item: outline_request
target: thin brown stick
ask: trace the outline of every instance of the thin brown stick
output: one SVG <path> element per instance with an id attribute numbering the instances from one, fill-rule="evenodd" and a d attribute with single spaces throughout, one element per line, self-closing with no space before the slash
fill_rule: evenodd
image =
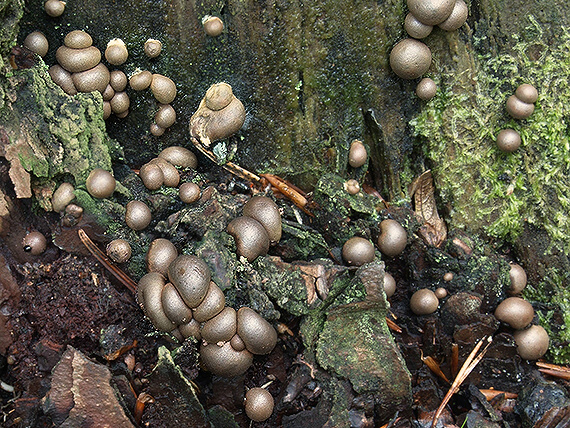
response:
<path id="1" fill-rule="evenodd" d="M 451 357 L 451 375 L 454 379 L 456 377 L 458 372 L 459 366 L 459 348 L 458 344 L 454 343 L 452 344 Z"/>
<path id="2" fill-rule="evenodd" d="M 393 321 L 386 317 L 386 322 L 388 326 L 391 330 L 395 331 L 398 333 L 402 333 L 402 329 Z"/>
<path id="3" fill-rule="evenodd" d="M 504 394 L 505 398 L 508 399 L 516 399 L 518 396 L 518 394 L 509 392 L 496 390 L 492 389 L 480 389 L 480 392 L 484 395 L 487 400 L 487 401 L 491 401 L 494 398 L 499 395 Z"/>
<path id="4" fill-rule="evenodd" d="M 483 338 L 478 342 L 473 350 L 469 355 L 459 371 L 444 399 L 434 415 L 431 427 L 434 428 L 443 410 L 451 398 L 459 389 L 459 388 L 464 381 L 481 360 L 492 342 L 492 337 L 488 337 L 487 339 Z M 485 340 L 488 342 L 484 349 L 478 354 L 480 348 Z"/>
<path id="5" fill-rule="evenodd" d="M 83 229 L 78 229 L 78 235 L 82 242 L 91 254 L 112 274 L 124 285 L 132 292 L 136 293 L 137 284 L 125 273 L 120 269 L 114 265 L 112 261 L 98 248 L 84 231 Z"/>
<path id="6" fill-rule="evenodd" d="M 449 384 L 450 382 L 442 371 L 437 361 L 430 356 L 424 357 L 423 352 L 422 350 L 421 352 L 421 358 L 422 360 L 427 366 L 431 371 L 447 383 Z"/>

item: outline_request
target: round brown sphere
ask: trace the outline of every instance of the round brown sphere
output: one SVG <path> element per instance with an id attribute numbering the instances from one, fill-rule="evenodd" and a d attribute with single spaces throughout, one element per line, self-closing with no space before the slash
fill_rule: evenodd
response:
<path id="1" fill-rule="evenodd" d="M 55 64 L 48 69 L 48 72 L 53 81 L 68 95 L 74 95 L 78 92 L 73 82 L 72 76 L 69 72 L 59 65 Z"/>
<path id="2" fill-rule="evenodd" d="M 161 54 L 162 47 L 162 43 L 158 40 L 154 39 L 149 39 L 145 42 L 144 47 L 144 51 L 146 56 L 150 58 L 154 58 Z"/>
<path id="3" fill-rule="evenodd" d="M 511 285 L 509 288 L 508 293 L 511 295 L 516 295 L 522 292 L 526 286 L 527 282 L 527 276 L 525 270 L 519 265 L 515 263 L 510 263 L 510 271 L 509 273 Z"/>
<path id="4" fill-rule="evenodd" d="M 256 388 L 252 388 L 245 394 L 245 410 L 248 417 L 255 422 L 261 422 L 267 420 L 273 412 L 274 404 L 274 400 L 271 394 L 266 389 L 257 387 Z"/>
<path id="5" fill-rule="evenodd" d="M 110 64 L 115 65 L 120 65 L 124 63 L 128 57 L 128 51 L 126 45 L 120 38 L 116 38 L 109 41 L 107 45 L 105 52 L 105 57 Z"/>
<path id="6" fill-rule="evenodd" d="M 410 37 L 417 39 L 422 39 L 428 36 L 433 30 L 433 26 L 424 24 L 417 19 L 413 14 L 409 13 L 406 16 L 404 23 L 404 28 Z"/>
<path id="7" fill-rule="evenodd" d="M 509 297 L 499 304 L 494 313 L 495 317 L 499 320 L 508 324 L 515 329 L 523 329 L 530 324 L 534 316 L 534 310 L 531 304 L 527 301 L 518 297 Z"/>
<path id="8" fill-rule="evenodd" d="M 150 86 L 152 92 L 157 101 L 162 104 L 170 104 L 174 99 L 176 95 L 177 91 L 175 83 L 169 78 L 160 74 L 152 74 L 152 80 Z"/>
<path id="9" fill-rule="evenodd" d="M 164 181 L 164 174 L 162 170 L 158 164 L 149 162 L 149 163 L 142 165 L 139 171 L 139 176 L 147 189 L 152 190 L 157 190 L 163 185 Z"/>
<path id="10" fill-rule="evenodd" d="M 128 81 L 126 74 L 123 71 L 119 70 L 113 70 L 110 74 L 110 84 L 114 91 L 119 92 L 125 91 Z"/>
<path id="11" fill-rule="evenodd" d="M 115 91 L 109 83 L 102 94 L 102 97 L 104 101 L 110 101 L 113 97 L 115 95 Z"/>
<path id="12" fill-rule="evenodd" d="M 206 34 L 212 37 L 216 37 L 220 35 L 223 31 L 224 27 L 223 21 L 219 17 L 213 16 L 205 16 L 202 21 L 203 27 Z"/>
<path id="13" fill-rule="evenodd" d="M 392 257 L 400 254 L 405 248 L 407 241 L 407 234 L 404 228 L 396 221 L 391 219 L 387 219 L 382 221 L 380 225 L 381 233 L 378 239 L 378 246 L 381 252 L 386 255 Z"/>
<path id="14" fill-rule="evenodd" d="M 390 65 L 395 74 L 404 79 L 415 79 L 426 73 L 430 66 L 432 57 L 430 49 L 423 43 L 415 39 L 408 38 L 401 41 L 395 45 L 390 54 Z"/>
<path id="15" fill-rule="evenodd" d="M 282 233 L 282 221 L 281 214 L 277 205 L 271 198 L 259 195 L 251 198 L 244 206 L 242 214 L 256 220 L 265 228 L 271 243 L 276 243 L 281 239 Z"/>
<path id="16" fill-rule="evenodd" d="M 161 104 L 157 112 L 154 119 L 156 124 L 161 127 L 165 129 L 173 125 L 176 120 L 176 113 L 173 107 L 169 104 Z"/>
<path id="17" fill-rule="evenodd" d="M 516 131 L 512 129 L 508 128 L 500 131 L 497 136 L 496 142 L 497 146 L 501 151 L 510 153 L 515 151 L 519 148 L 521 143 L 521 139 L 520 134 Z"/>
<path id="18" fill-rule="evenodd" d="M 446 289 L 442 287 L 438 287 L 434 292 L 434 293 L 439 300 L 444 299 L 446 296 L 447 298 L 448 293 Z"/>
<path id="19" fill-rule="evenodd" d="M 238 255 L 246 258 L 251 264 L 258 256 L 267 254 L 270 244 L 270 240 L 267 232 L 263 225 L 253 218 L 245 216 L 241 216 L 236 218 L 229 223 L 226 229 L 227 233 L 233 236 L 236 244 L 236 251 Z"/>
<path id="20" fill-rule="evenodd" d="M 407 0 L 407 4 L 410 12 L 421 22 L 427 25 L 436 25 L 441 23 L 449 17 L 453 10 L 455 5 L 455 0 Z"/>
<path id="21" fill-rule="evenodd" d="M 213 343 L 206 344 L 203 342 L 200 347 L 200 358 L 207 370 L 219 376 L 226 377 L 233 377 L 243 374 L 251 365 L 253 361 L 253 354 L 246 350 L 238 351 L 234 350 L 229 342 L 225 342 L 221 347 Z"/>
<path id="22" fill-rule="evenodd" d="M 74 84 L 77 90 L 85 93 L 95 91 L 104 92 L 110 81 L 110 74 L 108 68 L 102 63 L 100 63 L 91 69 L 81 72 L 76 72 L 71 75 Z"/>
<path id="23" fill-rule="evenodd" d="M 160 127 L 158 124 L 154 123 L 152 123 L 149 128 L 150 131 L 153 136 L 159 137 L 163 135 L 165 131 L 165 128 Z"/>
<path id="24" fill-rule="evenodd" d="M 38 255 L 42 254 L 45 250 L 47 246 L 47 241 L 44 235 L 37 231 L 32 231 L 26 235 L 23 239 L 22 244 L 24 251 L 33 255 Z"/>
<path id="25" fill-rule="evenodd" d="M 385 293 L 387 298 L 389 298 L 395 293 L 396 289 L 396 282 L 393 276 L 385 271 L 383 284 Z"/>
<path id="26" fill-rule="evenodd" d="M 237 333 L 245 344 L 247 350 L 254 354 L 261 355 L 265 355 L 270 353 L 274 349 L 277 342 L 277 333 L 274 327 L 260 315 L 249 307 L 241 307 L 237 313 Z"/>
<path id="27" fill-rule="evenodd" d="M 136 91 L 141 91 L 147 89 L 151 84 L 153 77 L 152 73 L 146 70 L 139 70 L 134 72 L 129 79 L 129 83 L 132 89 Z"/>
<path id="28" fill-rule="evenodd" d="M 344 183 L 344 187 L 347 192 L 351 195 L 355 195 L 359 193 L 360 189 L 360 186 L 357 180 L 353 179 L 349 179 Z"/>
<path id="29" fill-rule="evenodd" d="M 152 215 L 150 210 L 148 206 L 143 202 L 139 201 L 131 201 L 126 205 L 125 221 L 128 227 L 132 229 L 137 231 L 145 229 L 150 223 L 152 219 Z"/>
<path id="30" fill-rule="evenodd" d="M 197 159 L 194 153 L 187 149 L 183 147 L 179 146 L 173 146 L 165 148 L 165 149 L 157 156 L 163 158 L 172 164 L 184 168 L 191 168 L 195 169 L 197 166 Z"/>
<path id="31" fill-rule="evenodd" d="M 187 183 L 183 183 L 179 188 L 179 196 L 182 202 L 187 203 L 192 203 L 197 201 L 200 197 L 201 192 L 199 186 L 194 183 L 189 182 Z"/>
<path id="32" fill-rule="evenodd" d="M 77 49 L 81 49 L 86 48 L 92 46 L 93 41 L 91 36 L 87 32 L 80 30 L 73 30 L 66 35 L 64 39 L 64 45 L 70 48 Z"/>
<path id="33" fill-rule="evenodd" d="M 413 312 L 417 315 L 426 315 L 431 314 L 436 311 L 439 305 L 439 301 L 437 297 L 433 291 L 428 289 L 420 289 L 413 294 L 410 300 L 410 307 Z"/>
<path id="34" fill-rule="evenodd" d="M 110 197 L 113 193 L 116 186 L 116 182 L 114 178 L 111 173 L 107 171 L 100 168 L 95 168 L 97 169 L 92 170 L 88 177 L 86 181 L 86 186 L 87 190 L 91 196 L 101 199 Z"/>
<path id="35" fill-rule="evenodd" d="M 23 43 L 24 46 L 41 57 L 43 57 L 46 55 L 49 48 L 49 43 L 47 39 L 43 33 L 39 31 L 34 31 L 26 36 Z"/>
<path id="36" fill-rule="evenodd" d="M 538 98 L 538 94 L 537 90 L 533 85 L 529 84 L 522 84 L 516 89 L 515 94 L 517 98 L 526 103 L 531 103 L 531 104 L 536 102 Z"/>
<path id="37" fill-rule="evenodd" d="M 421 100 L 427 101 L 431 99 L 436 95 L 437 91 L 437 86 L 434 80 L 428 77 L 421 79 L 416 88 L 416 94 Z"/>
<path id="38" fill-rule="evenodd" d="M 171 164 L 164 159 L 159 157 L 153 159 L 148 163 L 153 163 L 158 165 L 161 169 L 163 173 L 164 180 L 163 184 L 168 187 L 177 187 L 179 183 L 180 179 L 180 175 L 177 169 Z"/>
<path id="39" fill-rule="evenodd" d="M 127 240 L 121 239 L 115 239 L 108 244 L 106 248 L 106 252 L 109 257 L 114 261 L 118 263 L 124 263 L 129 260 L 132 254 L 131 247 Z"/>
<path id="40" fill-rule="evenodd" d="M 531 103 L 526 103 L 519 99 L 516 95 L 513 95 L 508 98 L 506 105 L 506 110 L 513 118 L 518 119 L 525 119 L 531 116 L 534 111 L 535 106 Z"/>
<path id="41" fill-rule="evenodd" d="M 64 45 L 56 49 L 56 60 L 63 68 L 72 73 L 82 72 L 93 68 L 101 61 L 101 52 L 95 46 L 91 46 L 81 49 L 70 48 Z"/>
<path id="42" fill-rule="evenodd" d="M 375 254 L 374 245 L 367 239 L 360 237 L 352 237 L 344 243 L 342 250 L 342 254 L 343 258 L 348 265 L 359 266 L 374 260 Z"/>
<path id="43" fill-rule="evenodd" d="M 126 92 L 116 92 L 113 97 L 110 101 L 110 105 L 113 113 L 118 115 L 125 112 L 129 110 L 130 104 L 130 99 Z"/>
<path id="44" fill-rule="evenodd" d="M 363 143 L 358 140 L 354 140 L 351 144 L 349 151 L 349 165 L 354 168 L 362 167 L 366 162 L 368 155 L 365 147 Z"/>
<path id="45" fill-rule="evenodd" d="M 65 9 L 66 3 L 62 1 L 58 0 L 47 0 L 44 4 L 44 8 L 47 14 L 52 17 L 58 17 L 62 15 Z"/>
<path id="46" fill-rule="evenodd" d="M 468 16 L 468 8 L 466 4 L 463 0 L 456 0 L 452 11 L 448 18 L 437 26 L 446 31 L 454 31 L 461 27 L 466 21 Z"/>
<path id="47" fill-rule="evenodd" d="M 173 261 L 179 256 L 176 248 L 172 242 L 164 238 L 157 238 L 150 243 L 149 248 L 147 252 L 146 259 L 147 268 L 148 272 L 158 272 L 165 276 L 168 274 L 168 268 Z"/>
<path id="48" fill-rule="evenodd" d="M 454 277 L 454 273 L 452 272 L 446 272 L 443 276 L 443 280 L 447 282 L 448 282 L 452 281 Z"/>
<path id="49" fill-rule="evenodd" d="M 64 211 L 68 204 L 75 198 L 74 189 L 73 185 L 69 183 L 65 182 L 59 186 L 53 194 L 52 199 L 52 207 L 55 212 L 60 212 Z"/>
<path id="50" fill-rule="evenodd" d="M 535 360 L 540 358 L 547 352 L 549 345 L 549 338 L 548 334 L 544 328 L 538 325 L 533 325 L 524 330 L 519 330 L 514 333 L 514 338 L 517 345 L 517 351 L 522 358 L 528 360 Z"/>

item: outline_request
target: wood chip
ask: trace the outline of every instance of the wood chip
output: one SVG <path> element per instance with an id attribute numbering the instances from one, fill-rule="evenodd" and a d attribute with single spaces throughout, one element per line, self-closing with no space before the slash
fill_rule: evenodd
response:
<path id="1" fill-rule="evenodd" d="M 447 231 L 445 223 L 438 215 L 435 197 L 435 191 L 431 169 L 421 174 L 412 184 L 410 188 L 410 193 L 414 199 L 415 209 L 415 213 L 419 220 L 425 223 L 420 227 L 419 234 L 429 246 L 440 247 L 447 238 Z"/>

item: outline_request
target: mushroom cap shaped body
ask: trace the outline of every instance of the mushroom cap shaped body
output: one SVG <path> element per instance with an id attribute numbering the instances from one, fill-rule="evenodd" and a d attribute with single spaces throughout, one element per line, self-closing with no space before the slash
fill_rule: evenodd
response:
<path id="1" fill-rule="evenodd" d="M 374 260 L 375 254 L 374 245 L 367 239 L 360 237 L 352 237 L 345 242 L 342 249 L 342 256 L 347 264 L 355 266 L 361 266 Z"/>
<path id="2" fill-rule="evenodd" d="M 82 72 L 93 68 L 101 61 L 101 52 L 94 46 L 90 46 L 86 48 L 78 49 L 74 49 L 63 45 L 58 48 L 56 52 L 56 59 L 63 68 L 72 73 Z"/>
<path id="3" fill-rule="evenodd" d="M 106 252 L 109 257 L 114 261 L 118 263 L 124 263 L 129 260 L 132 254 L 132 250 L 130 245 L 127 240 L 121 239 L 115 239 L 108 244 L 106 248 Z"/>
<path id="4" fill-rule="evenodd" d="M 234 237 L 237 249 L 237 254 L 246 258 L 249 262 L 253 262 L 258 256 L 267 254 L 270 243 L 269 237 L 266 230 L 261 223 L 251 217 L 241 216 L 231 221 L 226 228 L 227 232 Z"/>
<path id="5" fill-rule="evenodd" d="M 72 77 L 70 72 L 69 72 L 59 65 L 55 64 L 49 68 L 48 72 L 53 81 L 68 95 L 76 95 L 78 92 L 74 85 Z"/>
<path id="6" fill-rule="evenodd" d="M 153 163 L 159 166 L 162 171 L 163 175 L 163 184 L 168 187 L 174 187 L 178 186 L 180 179 L 180 175 L 177 169 L 170 163 L 162 158 L 158 157 L 153 159 L 148 163 Z"/>
<path id="7" fill-rule="evenodd" d="M 44 4 L 44 8 L 47 14 L 52 17 L 58 17 L 62 15 L 65 9 L 66 3 L 60 0 L 47 0 Z"/>
<path id="8" fill-rule="evenodd" d="M 396 282 L 393 276 L 385 271 L 383 283 L 384 291 L 386 295 L 386 297 L 390 297 L 395 293 L 396 289 Z"/>
<path id="9" fill-rule="evenodd" d="M 212 37 L 216 37 L 220 35 L 223 31 L 224 27 L 223 21 L 219 17 L 213 16 L 205 16 L 202 21 L 203 27 L 206 34 Z"/>
<path id="10" fill-rule="evenodd" d="M 436 25 L 441 23 L 447 19 L 453 11 L 455 4 L 455 0 L 407 0 L 407 4 L 410 12 L 421 22 L 427 25 Z"/>
<path id="11" fill-rule="evenodd" d="M 110 172 L 107 171 L 100 168 L 96 168 L 91 171 L 86 181 L 86 188 L 90 195 L 96 198 L 106 198 L 110 197 L 113 193 L 116 187 L 116 183 L 115 179 Z"/>
<path id="12" fill-rule="evenodd" d="M 525 270 L 519 265 L 515 263 L 511 263 L 510 265 L 509 278 L 510 276 L 511 285 L 508 291 L 509 295 L 515 295 L 521 293 L 526 286 L 527 282 L 527 276 Z"/>
<path id="13" fill-rule="evenodd" d="M 229 342 L 225 342 L 222 346 L 212 343 L 204 344 L 203 342 L 200 347 L 200 358 L 206 368 L 211 372 L 216 375 L 224 377 L 233 377 L 243 374 L 251 365 L 253 361 L 253 354 L 246 350 L 238 351 L 234 350 Z"/>
<path id="14" fill-rule="evenodd" d="M 282 221 L 278 206 L 273 200 L 265 196 L 253 196 L 244 206 L 243 211 L 243 215 L 257 220 L 265 229 L 271 242 L 277 242 L 281 239 L 282 231 Z"/>
<path id="15" fill-rule="evenodd" d="M 134 200 L 129 202 L 126 207 L 125 217 L 125 221 L 128 227 L 134 230 L 139 231 L 145 229 L 150 223 L 152 219 L 152 215 L 149 207 L 143 202 Z"/>
<path id="16" fill-rule="evenodd" d="M 525 119 L 531 116 L 535 108 L 534 104 L 524 102 L 515 95 L 511 95 L 507 100 L 506 107 L 507 112 L 515 119 Z"/>
<path id="17" fill-rule="evenodd" d="M 167 239 L 163 238 L 157 238 L 150 243 L 146 256 L 146 260 L 147 270 L 150 272 L 158 272 L 165 276 L 167 275 L 169 265 L 177 258 L 178 254 L 177 250 L 173 243 Z"/>
<path id="18" fill-rule="evenodd" d="M 23 43 L 24 46 L 41 57 L 43 57 L 47 54 L 49 47 L 49 43 L 47 39 L 43 33 L 39 31 L 34 31 L 26 36 Z"/>
<path id="19" fill-rule="evenodd" d="M 271 394 L 264 388 L 257 387 L 248 390 L 245 396 L 245 410 L 248 417 L 255 422 L 262 422 L 268 419 L 273 412 L 274 406 L 274 400 Z"/>
<path id="20" fill-rule="evenodd" d="M 501 151 L 509 153 L 516 151 L 520 146 L 521 142 L 521 138 L 519 133 L 512 129 L 508 128 L 500 131 L 497 135 L 496 142 L 497 146 Z"/>
<path id="21" fill-rule="evenodd" d="M 444 21 L 437 25 L 441 28 L 446 31 L 454 31 L 461 27 L 466 21 L 468 16 L 468 8 L 466 4 L 463 0 L 456 0 L 452 11 L 448 18 Z"/>
<path id="22" fill-rule="evenodd" d="M 422 42 L 412 38 L 406 38 L 397 43 L 393 48 L 390 54 L 390 65 L 395 74 L 404 79 L 415 79 L 427 72 L 431 64 L 432 57 L 430 48 Z"/>
<path id="23" fill-rule="evenodd" d="M 164 181 L 164 174 L 162 170 L 158 164 L 149 162 L 149 163 L 142 165 L 139 171 L 139 176 L 147 189 L 152 190 L 157 190 L 163 185 Z"/>
<path id="24" fill-rule="evenodd" d="M 168 269 L 168 276 L 170 280 L 174 285 L 187 305 L 193 309 L 199 306 L 206 295 L 209 288 L 210 280 L 210 271 L 204 260 L 192 255 L 180 255 L 171 263 Z"/>
<path id="25" fill-rule="evenodd" d="M 538 94 L 537 90 L 533 85 L 529 84 L 522 84 L 516 89 L 515 94 L 517 98 L 526 103 L 535 103 L 538 98 Z"/>
<path id="26" fill-rule="evenodd" d="M 126 46 L 123 40 L 117 38 L 109 41 L 106 48 L 105 53 L 105 57 L 110 64 L 115 65 L 121 65 L 127 60 L 128 56 L 128 51 Z"/>
<path id="27" fill-rule="evenodd" d="M 237 332 L 239 336 L 244 342 L 246 347 L 251 353 L 261 355 L 270 353 L 275 347 L 277 340 L 277 333 L 271 324 L 255 311 L 247 307 L 243 307 L 238 310 L 237 317 Z"/>
<path id="28" fill-rule="evenodd" d="M 514 336 L 517 346 L 517 351 L 522 358 L 528 360 L 535 360 L 540 358 L 547 352 L 549 345 L 549 338 L 548 334 L 544 328 L 538 325 L 531 325 L 528 329 L 515 331 Z"/>
<path id="29" fill-rule="evenodd" d="M 436 311 L 439 305 L 439 300 L 433 291 L 429 289 L 424 288 L 416 291 L 412 296 L 410 300 L 410 306 L 413 312 L 417 315 L 428 315 Z"/>
<path id="30" fill-rule="evenodd" d="M 386 255 L 392 257 L 400 254 L 405 248 L 407 241 L 407 234 L 405 229 L 396 221 L 392 219 L 385 219 L 380 224 L 381 233 L 378 238 L 378 246 L 381 252 Z"/>
<path id="31" fill-rule="evenodd" d="M 138 70 L 133 73 L 129 79 L 129 84 L 132 89 L 136 91 L 141 91 L 148 88 L 151 84 L 153 79 L 153 74 L 146 70 Z"/>
<path id="32" fill-rule="evenodd" d="M 179 190 L 179 196 L 182 202 L 187 203 L 191 203 L 195 202 L 200 198 L 201 192 L 200 187 L 196 184 L 191 182 L 187 182 L 180 185 Z"/>
<path id="33" fill-rule="evenodd" d="M 154 58 L 161 54 L 162 49 L 162 45 L 161 41 L 154 39 L 149 39 L 145 42 L 144 47 L 144 51 L 146 56 L 150 58 Z"/>
<path id="34" fill-rule="evenodd" d="M 494 314 L 497 319 L 508 324 L 515 329 L 522 329 L 528 326 L 531 322 L 534 316 L 534 310 L 531 304 L 527 301 L 518 297 L 509 297 L 501 302 L 497 307 Z"/>
<path id="35" fill-rule="evenodd" d="M 417 39 L 422 39 L 426 37 L 431 33 L 433 29 L 433 25 L 427 25 L 421 22 L 412 14 L 408 13 L 405 18 L 404 24 L 404 28 L 410 37 Z"/>
<path id="36" fill-rule="evenodd" d="M 93 41 L 91 36 L 86 32 L 82 30 L 73 30 L 66 35 L 64 39 L 64 45 L 70 48 L 77 49 L 81 49 L 86 48 L 92 46 Z"/>
<path id="37" fill-rule="evenodd" d="M 192 319 L 192 311 L 184 302 L 175 287 L 170 283 L 166 283 L 162 290 L 161 299 L 163 310 L 170 321 L 177 325 L 186 324 Z"/>

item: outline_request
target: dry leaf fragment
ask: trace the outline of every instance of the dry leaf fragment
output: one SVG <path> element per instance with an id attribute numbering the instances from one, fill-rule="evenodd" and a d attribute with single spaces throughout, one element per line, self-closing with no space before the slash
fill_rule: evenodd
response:
<path id="1" fill-rule="evenodd" d="M 431 170 L 428 170 L 421 174 L 412 184 L 410 188 L 410 194 L 414 197 L 415 213 L 419 220 L 425 223 L 420 228 L 419 232 L 421 236 L 428 245 L 436 247 L 440 247 L 447 237 L 447 230 L 444 222 L 439 216 L 437 209 L 435 198 L 435 192 Z"/>

